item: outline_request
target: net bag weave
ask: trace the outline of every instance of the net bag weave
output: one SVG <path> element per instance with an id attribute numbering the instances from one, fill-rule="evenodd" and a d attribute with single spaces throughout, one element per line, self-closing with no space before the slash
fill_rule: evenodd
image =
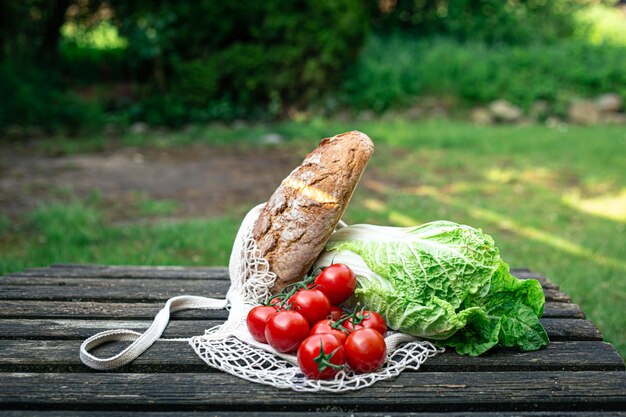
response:
<path id="1" fill-rule="evenodd" d="M 268 299 L 276 277 L 269 269 L 269 263 L 262 257 L 252 234 L 252 228 L 264 204 L 252 209 L 243 220 L 235 240 L 229 263 L 230 287 L 225 300 L 191 296 L 181 296 L 170 299 L 156 317 L 151 327 L 143 334 L 124 329 L 102 332 L 86 340 L 81 347 L 81 360 L 87 365 L 95 369 L 106 370 L 116 368 L 132 361 L 157 340 L 187 341 L 199 356 L 210 366 L 247 380 L 283 389 L 288 388 L 298 391 L 324 391 L 337 392 L 361 389 L 379 381 L 397 376 L 405 369 L 417 370 L 425 360 L 442 351 L 429 342 L 398 332 L 389 332 L 385 338 L 388 353 L 388 357 L 382 368 L 375 372 L 358 374 L 348 369 L 342 370 L 331 380 L 314 380 L 306 378 L 299 369 L 295 354 L 285 354 L 276 351 L 268 345 L 256 342 L 247 330 L 246 317 L 249 311 L 258 304 L 258 300 Z M 205 334 L 187 339 L 159 339 L 169 320 L 169 312 L 189 308 L 212 309 L 229 309 L 229 316 L 225 323 L 206 330 Z M 90 354 L 89 350 L 104 342 L 120 340 L 133 341 L 131 345 L 115 356 L 102 359 Z"/>

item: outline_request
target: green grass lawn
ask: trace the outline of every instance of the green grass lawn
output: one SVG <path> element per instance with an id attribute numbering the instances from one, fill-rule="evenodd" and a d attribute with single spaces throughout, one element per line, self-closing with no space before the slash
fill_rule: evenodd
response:
<path id="1" fill-rule="evenodd" d="M 118 140 L 115 145 L 170 147 L 202 142 L 225 147 L 237 142 L 254 151 L 257 137 L 269 132 L 278 132 L 288 138 L 290 147 L 303 155 L 323 137 L 350 129 L 362 130 L 373 138 L 378 148 L 345 216 L 347 223 L 363 222 L 406 226 L 438 219 L 447 219 L 481 228 L 494 237 L 505 260 L 513 267 L 527 267 L 544 274 L 560 285 L 600 328 L 607 340 L 615 344 L 622 356 L 626 356 L 626 188 L 626 128 L 609 126 L 587 127 L 501 126 L 481 127 L 458 122 L 438 120 L 413 122 L 400 119 L 362 122 L 341 122 L 322 120 L 234 129 L 216 127 L 181 133 L 155 135 L 127 135 Z M 82 201 L 73 199 L 61 204 L 48 204 L 25 216 L 17 225 L 0 217 L 0 273 L 58 262 L 91 262 L 115 264 L 188 265 L 225 265 L 238 224 L 247 207 L 236 209 L 223 217 L 156 221 L 114 226 L 105 223 L 106 212 L 97 199 Z M 113 146 L 105 138 L 92 137 L 80 142 L 67 140 L 41 141 L 40 149 L 57 153 L 79 152 Z M 176 207 L 178 203 L 143 200 L 139 211 L 145 217 L 162 213 Z"/>

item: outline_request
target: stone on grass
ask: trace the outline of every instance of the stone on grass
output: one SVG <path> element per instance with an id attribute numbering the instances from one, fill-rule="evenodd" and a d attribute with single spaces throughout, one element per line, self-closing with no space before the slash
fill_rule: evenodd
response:
<path id="1" fill-rule="evenodd" d="M 103 131 L 105 135 L 117 135 L 121 133 L 122 133 L 122 128 L 118 125 L 114 123 L 108 123 L 103 127 Z"/>
<path id="2" fill-rule="evenodd" d="M 357 117 L 357 120 L 362 121 L 371 121 L 375 119 L 376 118 L 376 114 L 374 112 L 369 110 L 365 110 L 365 111 L 360 112 Z"/>
<path id="3" fill-rule="evenodd" d="M 225 129 L 228 127 L 226 123 L 218 120 L 219 121 L 213 121 L 208 124 L 208 127 L 211 129 L 221 129 L 219 130 Z"/>
<path id="4" fill-rule="evenodd" d="M 328 112 L 329 116 L 331 116 L 333 120 L 341 122 L 345 122 L 352 121 L 354 117 L 350 111 L 346 109 L 341 109 L 341 110 L 334 112 Z"/>
<path id="5" fill-rule="evenodd" d="M 259 140 L 261 143 L 266 144 L 274 145 L 276 144 L 280 144 L 284 142 L 284 138 L 281 134 L 275 133 L 269 133 L 267 134 L 262 136 Z"/>
<path id="6" fill-rule="evenodd" d="M 575 100 L 570 105 L 568 109 L 568 118 L 569 122 L 577 124 L 597 124 L 600 120 L 600 111 L 595 102 L 590 100 Z"/>
<path id="7" fill-rule="evenodd" d="M 510 102 L 506 100 L 498 100 L 493 102 L 489 105 L 489 109 L 493 117 L 498 121 L 510 123 L 516 122 L 520 120 L 523 114 L 521 110 Z"/>
<path id="8" fill-rule="evenodd" d="M 611 124 L 626 124 L 626 114 L 624 113 L 608 113 L 601 115 L 601 121 L 602 123 Z"/>
<path id="9" fill-rule="evenodd" d="M 135 122 L 137 123 L 133 123 L 130 127 L 130 132 L 134 134 L 141 134 L 146 133 L 149 129 L 149 128 L 148 124 L 141 122 Z"/>
<path id="10" fill-rule="evenodd" d="M 231 126 L 232 128 L 237 130 L 246 128 L 248 127 L 248 123 L 245 120 L 241 119 L 237 119 L 233 121 Z"/>
<path id="11" fill-rule="evenodd" d="M 549 112 L 549 106 L 547 101 L 543 100 L 538 100 L 533 102 L 530 108 L 528 113 L 530 118 L 536 121 L 538 120 L 542 120 L 548 116 Z"/>
<path id="12" fill-rule="evenodd" d="M 406 112 L 406 118 L 410 120 L 416 120 L 422 117 L 424 113 L 424 111 L 422 107 L 418 104 L 413 104 Z"/>
<path id="13" fill-rule="evenodd" d="M 619 94 L 615 93 L 606 93 L 608 94 L 603 94 L 597 97 L 595 101 L 597 107 L 600 112 L 605 113 L 615 113 L 620 111 L 623 105 L 623 99 Z"/>
<path id="14" fill-rule="evenodd" d="M 551 128 L 555 128 L 564 123 L 561 119 L 555 116 L 550 116 L 546 118 L 545 123 L 546 127 Z"/>
<path id="15" fill-rule="evenodd" d="M 473 123 L 487 125 L 493 123 L 493 118 L 491 113 L 485 108 L 481 107 L 477 107 L 472 109 L 470 114 L 470 118 Z"/>
<path id="16" fill-rule="evenodd" d="M 190 123 L 186 124 L 181 128 L 182 132 L 187 133 L 187 134 L 196 132 L 198 129 L 197 125 Z"/>

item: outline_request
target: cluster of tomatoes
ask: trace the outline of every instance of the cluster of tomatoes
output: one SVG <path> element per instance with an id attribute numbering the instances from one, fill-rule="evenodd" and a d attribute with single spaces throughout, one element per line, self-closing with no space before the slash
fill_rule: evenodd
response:
<path id="1" fill-rule="evenodd" d="M 356 287 L 356 276 L 350 268 L 343 264 L 334 264 L 322 270 L 316 277 L 311 277 L 276 296 L 265 305 L 254 307 L 247 316 L 247 326 L 254 339 L 262 343 L 267 343 L 279 352 L 287 353 L 296 351 L 300 368 L 307 377 L 314 379 L 330 379 L 346 365 L 356 372 L 371 372 L 381 367 L 386 357 L 386 347 L 384 339 L 387 329 L 384 319 L 376 312 L 362 309 L 348 313 L 337 306 L 351 297 Z"/>

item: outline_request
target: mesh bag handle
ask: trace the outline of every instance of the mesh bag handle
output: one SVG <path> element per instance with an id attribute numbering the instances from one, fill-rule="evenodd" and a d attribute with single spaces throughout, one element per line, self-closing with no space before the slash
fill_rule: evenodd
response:
<path id="1" fill-rule="evenodd" d="M 264 204 L 261 204 L 250 211 L 245 217 L 236 236 L 229 263 L 229 272 L 231 284 L 225 299 L 219 299 L 185 295 L 171 298 L 156 316 L 152 324 L 143 334 L 127 329 L 110 330 L 98 333 L 84 341 L 80 349 L 80 359 L 89 367 L 99 370 L 109 370 L 128 364 L 144 352 L 157 340 L 187 342 L 208 365 L 247 380 L 280 388 L 288 388 L 298 391 L 326 391 L 337 392 L 360 389 L 379 381 L 397 376 L 405 369 L 417 370 L 424 361 L 442 351 L 430 343 L 399 332 L 389 332 L 385 338 L 388 356 L 382 368 L 375 372 L 358 374 L 348 369 L 341 370 L 332 380 L 314 380 L 306 378 L 299 370 L 295 355 L 279 353 L 268 345 L 260 343 L 253 339 L 247 329 L 245 319 L 249 311 L 257 304 L 259 299 L 267 299 L 277 276 L 269 270 L 269 264 L 261 255 L 251 230 Z M 205 334 L 187 339 L 159 339 L 169 322 L 171 312 L 187 309 L 218 309 L 229 308 L 229 316 L 225 323 L 206 330 Z M 101 344 L 113 341 L 133 341 L 130 345 L 117 354 L 107 358 L 99 358 L 88 352 Z M 346 223 L 340 222 L 338 228 L 344 227 Z"/>

